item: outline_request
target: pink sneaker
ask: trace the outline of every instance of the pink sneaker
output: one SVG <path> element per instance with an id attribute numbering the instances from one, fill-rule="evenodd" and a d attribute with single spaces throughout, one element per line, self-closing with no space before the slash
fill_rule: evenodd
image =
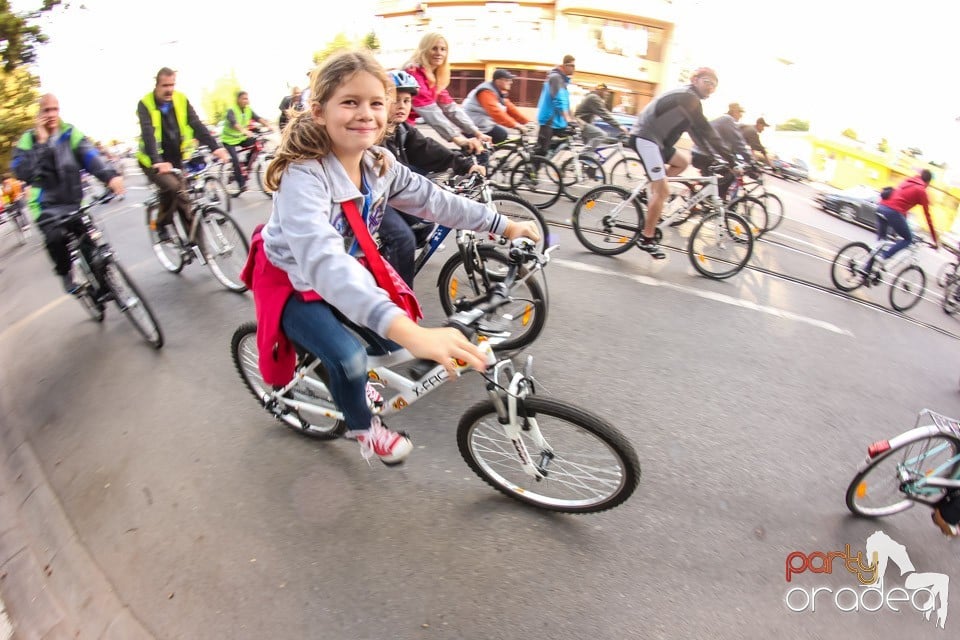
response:
<path id="1" fill-rule="evenodd" d="M 404 434 L 392 431 L 382 424 L 378 415 L 372 418 L 370 429 L 366 431 L 350 431 L 347 436 L 355 439 L 361 444 L 361 453 L 364 459 L 368 460 L 375 455 L 386 465 L 395 465 L 401 463 L 409 454 L 413 450 L 412 441 Z"/>

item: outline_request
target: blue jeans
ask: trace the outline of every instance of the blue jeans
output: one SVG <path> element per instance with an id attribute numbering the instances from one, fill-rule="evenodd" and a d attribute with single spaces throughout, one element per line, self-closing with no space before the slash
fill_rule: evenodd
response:
<path id="1" fill-rule="evenodd" d="M 405 282 L 412 288 L 415 274 L 415 258 L 417 239 L 413 230 L 401 214 L 392 207 L 387 204 L 379 229 L 379 234 L 382 247 L 381 253 L 386 261 L 390 263 Z"/>
<path id="2" fill-rule="evenodd" d="M 905 216 L 891 208 L 881 204 L 877 207 L 878 221 L 877 237 L 881 240 L 885 239 L 887 235 L 888 227 L 892 228 L 902 238 L 890 247 L 881 252 L 880 257 L 887 260 L 901 250 L 909 246 L 913 242 L 913 237 Z"/>
<path id="3" fill-rule="evenodd" d="M 368 378 L 367 355 L 368 349 L 346 325 L 346 320 L 324 301 L 304 302 L 295 295 L 291 295 L 284 308 L 282 316 L 282 329 L 288 338 L 320 359 L 327 371 L 331 396 L 343 413 L 348 430 L 367 430 L 370 426 L 372 414 L 366 399 L 366 386 Z M 357 329 L 372 345 L 371 353 L 389 351 L 394 345 L 368 330 Z"/>

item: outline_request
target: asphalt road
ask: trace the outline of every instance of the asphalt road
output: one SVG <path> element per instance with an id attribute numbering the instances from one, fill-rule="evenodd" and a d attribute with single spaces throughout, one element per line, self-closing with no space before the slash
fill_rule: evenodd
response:
<path id="1" fill-rule="evenodd" d="M 885 287 L 846 296 L 830 291 L 829 260 L 841 243 L 870 234 L 813 209 L 811 187 L 770 180 L 787 205 L 788 222 L 756 248 L 751 270 L 720 283 L 697 276 L 680 250 L 658 263 L 638 251 L 608 259 L 586 252 L 568 228 L 569 204 L 547 213 L 561 247 L 548 269 L 551 304 L 547 330 L 530 349 L 543 393 L 582 405 L 617 425 L 636 447 L 644 470 L 640 486 L 629 503 L 604 514 L 573 517 L 539 512 L 503 497 L 475 477 L 459 456 L 453 434 L 460 413 L 484 394 L 478 377 L 469 375 L 398 415 L 391 425 L 411 432 L 417 449 L 400 469 L 365 464 L 353 442 L 311 442 L 283 428 L 256 405 L 234 371 L 228 348 L 234 327 L 253 318 L 252 298 L 227 292 L 198 264 L 175 276 L 163 271 L 152 255 L 142 220 L 142 189 L 102 210 L 101 219 L 120 256 L 158 314 L 168 341 L 160 352 L 149 349 L 113 308 L 100 326 L 60 290 L 39 244 L 17 249 L 3 228 L 0 232 L 0 392 L 5 418 L 24 431 L 80 540 L 129 610 L 157 638 L 737 638 L 897 638 L 947 633 L 959 623 L 950 616 L 943 632 L 913 610 L 841 613 L 827 592 L 819 594 L 814 611 L 791 612 L 785 597 L 789 589 L 856 585 L 838 560 L 831 574 L 806 572 L 785 580 L 785 561 L 792 552 L 863 550 L 867 536 L 880 529 L 906 547 L 917 571 L 960 575 L 956 552 L 919 508 L 881 522 L 852 519 L 844 506 L 844 492 L 869 443 L 907 430 L 922 407 L 960 416 L 957 322 L 940 312 L 935 291 L 906 317 L 889 313 Z M 446 252 L 429 263 L 416 286 L 430 325 L 442 322 L 434 283 Z M 234 202 L 236 218 L 248 232 L 269 215 L 269 200 L 250 192 Z M 683 247 L 683 229 L 667 234 L 666 245 Z M 903 583 L 893 568 L 886 573 L 888 587 Z M 946 257 L 926 255 L 930 271 Z"/>

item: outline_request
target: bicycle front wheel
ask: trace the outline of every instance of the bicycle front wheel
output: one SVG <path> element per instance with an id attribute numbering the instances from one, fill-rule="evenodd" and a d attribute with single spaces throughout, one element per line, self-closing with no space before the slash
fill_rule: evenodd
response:
<path id="1" fill-rule="evenodd" d="M 537 251 L 542 253 L 545 249 L 553 244 L 549 235 L 549 229 L 545 219 L 538 209 L 518 195 L 494 191 L 491 195 L 491 203 L 498 213 L 512 220 L 520 222 L 534 222 L 539 227 L 541 240 L 536 243 Z"/>
<path id="2" fill-rule="evenodd" d="M 520 269 L 516 282 L 509 292 L 511 302 L 486 315 L 478 326 L 482 335 L 500 340 L 493 345 L 496 350 L 508 351 L 524 348 L 536 340 L 545 326 L 548 310 L 548 303 L 544 289 L 533 275 L 529 275 L 525 269 Z M 493 286 L 504 281 L 510 264 L 508 258 L 491 246 L 479 245 L 465 263 L 463 252 L 458 252 L 449 258 L 443 266 L 438 279 L 438 287 L 441 305 L 447 316 L 470 307 L 467 301 L 485 296 Z"/>
<path id="3" fill-rule="evenodd" d="M 79 257 L 74 263 L 76 267 L 75 272 L 83 276 L 83 282 L 79 283 L 80 289 L 76 294 L 76 296 L 91 318 L 97 322 L 103 322 L 105 315 L 105 307 L 103 303 L 99 298 L 100 294 L 100 286 L 92 271 L 83 258 Z"/>
<path id="4" fill-rule="evenodd" d="M 203 197 L 207 204 L 220 208 L 228 212 L 231 210 L 231 199 L 226 188 L 219 178 L 209 174 L 204 180 L 202 185 L 203 193 Z"/>
<path id="5" fill-rule="evenodd" d="M 218 281 L 231 291 L 242 293 L 246 291 L 246 286 L 241 279 L 240 275 L 245 265 L 249 251 L 249 243 L 242 230 L 230 215 L 217 208 L 211 207 L 202 211 L 202 229 L 207 257 L 207 264 Z"/>
<path id="6" fill-rule="evenodd" d="M 512 170 L 510 176 L 510 190 L 528 201 L 539 209 L 545 209 L 556 203 L 560 196 L 563 188 L 561 176 L 557 167 L 549 160 L 541 156 L 534 156 L 529 160 L 521 161 Z"/>
<path id="7" fill-rule="evenodd" d="M 748 262 L 752 254 L 754 239 L 750 224 L 738 215 L 730 213 L 721 214 L 716 212 L 705 216 L 696 226 L 690 236 L 688 246 L 689 258 L 694 268 L 701 274 L 712 279 L 723 279 L 728 278 L 740 272 Z"/>
<path id="8" fill-rule="evenodd" d="M 122 313 L 144 338 L 147 342 L 158 350 L 164 345 L 164 337 L 155 316 L 138 288 L 118 263 L 110 259 L 105 265 L 103 271 L 104 285 Z"/>
<path id="9" fill-rule="evenodd" d="M 345 423 L 329 416 L 330 412 L 339 411 L 326 385 L 327 377 L 322 364 L 318 364 L 315 370 L 289 392 L 289 399 L 311 404 L 311 408 L 283 411 L 276 417 L 295 432 L 314 438 L 324 440 L 333 439 L 341 436 L 346 427 Z M 262 406 L 267 408 L 271 392 L 270 386 L 266 384 L 260 373 L 258 362 L 259 354 L 256 337 L 257 323 L 249 322 L 243 324 L 235 330 L 231 342 L 231 355 L 238 373 L 245 385 Z"/>
<path id="10" fill-rule="evenodd" d="M 861 270 L 866 264 L 871 251 L 869 246 L 865 243 L 857 241 L 848 244 L 841 248 L 833 260 L 831 267 L 831 278 L 835 286 L 841 291 L 848 292 L 855 290 L 864 284 L 865 277 Z"/>
<path id="11" fill-rule="evenodd" d="M 518 403 L 518 419 L 523 423 L 518 437 L 525 446 L 530 462 L 544 475 L 537 480 L 522 470 L 518 444 L 507 437 L 490 399 L 468 409 L 459 422 L 457 434 L 458 447 L 464 460 L 477 475 L 497 490 L 514 499 L 546 510 L 570 513 L 595 513 L 618 506 L 630 497 L 638 485 L 641 473 L 637 455 L 628 440 L 607 422 L 577 407 L 555 400 L 531 396 Z"/>
<path id="12" fill-rule="evenodd" d="M 956 478 L 960 472 L 960 439 L 941 433 L 932 434 L 928 429 L 920 428 L 914 433 L 903 434 L 889 443 L 890 449 L 868 460 L 853 478 L 846 492 L 846 503 L 850 511 L 857 516 L 874 518 L 888 516 L 909 509 L 917 501 L 933 503 L 944 495 L 945 489 L 925 486 L 922 479 L 932 476 L 951 479 Z"/>
<path id="13" fill-rule="evenodd" d="M 273 156 L 269 154 L 259 157 L 254 165 L 253 170 L 259 188 L 265 197 L 272 199 L 273 197 L 273 192 L 268 189 L 266 185 L 266 173 Z"/>
<path id="14" fill-rule="evenodd" d="M 229 196 L 236 197 L 240 195 L 240 186 L 236 176 L 235 168 L 232 162 L 225 162 L 220 164 L 220 181 L 224 186 Z"/>
<path id="15" fill-rule="evenodd" d="M 909 265 L 899 272 L 892 283 L 890 290 L 890 302 L 893 309 L 904 312 L 914 307 L 921 299 L 925 288 L 926 274 L 918 265 Z"/>
<path id="16" fill-rule="evenodd" d="M 946 287 L 943 294 L 942 308 L 947 315 L 954 316 L 960 309 L 960 280 L 952 280 Z"/>
<path id="17" fill-rule="evenodd" d="M 766 228 L 763 230 L 766 232 L 774 230 L 782 223 L 784 215 L 784 206 L 782 201 L 777 195 L 768 192 L 761 195 L 760 198 L 766 210 L 767 218 Z"/>
<path id="18" fill-rule="evenodd" d="M 564 161 L 560 168 L 564 196 L 574 203 L 586 192 L 598 186 L 606 183 L 606 174 L 600 162 L 593 156 L 586 154 L 582 154 L 575 158 L 571 157 Z"/>
<path id="19" fill-rule="evenodd" d="M 635 199 L 630 201 L 631 192 L 624 188 L 613 185 L 605 185 L 596 188 L 584 194 L 575 204 L 572 216 L 572 225 L 577 238 L 588 250 L 601 255 L 616 255 L 626 252 L 639 241 L 645 218 L 645 208 Z"/>
<path id="20" fill-rule="evenodd" d="M 766 209 L 763 203 L 757 198 L 750 196 L 742 196 L 727 205 L 727 209 L 747 221 L 754 238 L 759 238 L 766 230 L 768 222 L 768 217 Z"/>

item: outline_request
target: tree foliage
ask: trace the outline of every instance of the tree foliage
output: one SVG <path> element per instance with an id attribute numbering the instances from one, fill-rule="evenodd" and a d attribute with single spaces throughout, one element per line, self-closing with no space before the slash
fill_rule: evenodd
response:
<path id="1" fill-rule="evenodd" d="M 778 131 L 799 131 L 804 132 L 809 131 L 809 121 L 796 118 L 792 118 L 784 122 L 776 125 L 775 130 Z"/>
<path id="2" fill-rule="evenodd" d="M 315 65 L 320 65 L 324 60 L 337 51 L 344 49 L 350 49 L 355 47 L 355 43 L 342 32 L 335 35 L 333 39 L 322 49 L 313 53 L 312 60 Z"/>
<path id="3" fill-rule="evenodd" d="M 859 140 L 856 131 L 851 128 L 846 128 L 841 132 L 841 136 L 855 141 Z"/>
<path id="4" fill-rule="evenodd" d="M 381 46 L 378 38 L 375 32 L 371 31 L 364 37 L 363 42 L 363 46 L 369 50 L 374 52 L 379 51 Z"/>
<path id="5" fill-rule="evenodd" d="M 9 166 L 12 149 L 23 133 L 33 127 L 38 108 L 38 94 L 39 80 L 23 68 L 16 68 L 9 73 L 0 67 L 0 137 L 0 164 L 5 168 Z"/>
<path id="6" fill-rule="evenodd" d="M 48 39 L 41 31 L 39 26 L 30 24 L 29 20 L 37 18 L 42 12 L 51 10 L 55 6 L 60 4 L 61 0 L 45 0 L 39 10 L 28 14 L 15 14 L 11 9 L 9 0 L 0 0 L 0 61 L 2 61 L 4 71 L 9 73 L 20 66 L 33 63 L 36 58 L 36 49 L 38 45 L 45 43 Z"/>
<path id="7" fill-rule="evenodd" d="M 235 104 L 237 93 L 242 89 L 235 73 L 232 69 L 229 74 L 221 77 L 216 81 L 213 88 L 202 92 L 202 107 L 207 117 L 208 123 L 215 124 L 224 120 L 228 108 Z"/>

